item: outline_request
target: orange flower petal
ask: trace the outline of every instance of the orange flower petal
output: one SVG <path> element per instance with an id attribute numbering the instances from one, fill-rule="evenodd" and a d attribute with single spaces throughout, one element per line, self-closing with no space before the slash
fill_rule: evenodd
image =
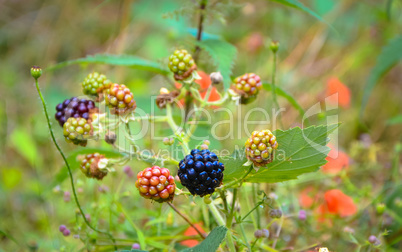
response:
<path id="1" fill-rule="evenodd" d="M 354 214 L 357 212 L 357 208 L 355 204 L 354 203 L 352 198 L 346 195 L 341 191 L 338 189 L 334 189 L 326 192 L 324 196 L 328 210 L 330 213 L 337 214 L 341 217 L 346 217 Z"/>
<path id="2" fill-rule="evenodd" d="M 200 243 L 199 242 L 198 240 L 190 239 L 188 240 L 187 240 L 180 242 L 181 245 L 189 247 L 193 247 Z M 184 233 L 185 236 L 191 236 L 198 235 L 197 231 L 192 227 L 188 227 Z M 201 226 L 203 224 L 201 223 L 197 224 L 194 225 L 204 234 L 206 234 L 206 233 Z"/>
<path id="3" fill-rule="evenodd" d="M 198 71 L 198 75 L 202 78 L 201 79 L 195 80 L 195 83 L 199 84 L 201 87 L 201 89 L 207 89 L 211 84 L 211 80 L 209 76 L 209 75 L 202 71 Z"/>
<path id="4" fill-rule="evenodd" d="M 337 150 L 336 148 L 330 145 L 328 145 L 331 149 L 326 159 L 328 162 L 323 166 L 322 167 L 322 171 L 325 173 L 336 173 L 340 172 L 343 168 L 347 168 L 349 165 L 349 157 L 345 152 Z"/>
<path id="5" fill-rule="evenodd" d="M 326 94 L 327 98 L 330 102 L 337 103 L 342 107 L 347 108 L 350 106 L 351 98 L 351 93 L 350 89 L 337 78 L 333 77 L 327 81 L 327 89 Z M 338 98 L 334 97 L 328 97 L 330 96 L 337 93 L 338 94 Z"/>
<path id="6" fill-rule="evenodd" d="M 312 206 L 319 196 L 320 195 L 311 196 L 315 193 L 313 188 L 314 187 L 310 186 L 302 190 L 299 196 L 299 203 L 302 208 L 309 208 Z"/>

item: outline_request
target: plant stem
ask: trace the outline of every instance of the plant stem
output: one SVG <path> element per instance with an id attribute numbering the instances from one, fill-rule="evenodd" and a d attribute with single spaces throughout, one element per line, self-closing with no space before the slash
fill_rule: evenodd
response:
<path id="1" fill-rule="evenodd" d="M 244 241 L 247 246 L 247 247 L 249 250 L 249 252 L 253 251 L 251 249 L 251 247 L 247 239 L 247 238 L 243 225 L 243 223 L 238 224 L 240 225 L 240 227 L 243 237 Z"/>
<path id="2" fill-rule="evenodd" d="M 276 76 L 277 56 L 277 54 L 278 53 L 274 52 L 273 61 L 272 78 L 271 82 L 272 88 L 273 99 L 275 107 L 279 110 L 280 108 L 277 98 L 276 93 L 276 88 L 275 84 Z M 282 128 L 283 128 L 282 118 L 281 117 L 281 113 L 278 114 L 279 118 L 279 122 Z"/>
<path id="3" fill-rule="evenodd" d="M 203 27 L 204 18 L 204 14 L 208 0 L 201 0 L 200 3 L 199 10 L 200 8 L 200 14 L 198 23 L 197 40 L 197 41 L 201 41 L 202 37 Z M 197 61 L 201 50 L 201 48 L 197 45 L 195 49 L 194 57 L 193 57 L 195 61 Z"/>
<path id="4" fill-rule="evenodd" d="M 91 225 L 85 216 L 85 214 L 80 204 L 77 196 L 73 178 L 72 172 L 69 164 L 65 155 L 58 144 L 54 135 L 50 121 L 50 118 L 47 109 L 45 101 L 39 87 L 38 79 L 36 78 L 35 77 L 35 82 L 36 88 L 40 97 L 45 114 L 48 126 L 51 136 L 52 140 L 63 159 L 68 170 L 69 175 L 73 193 L 76 204 L 83 218 L 83 219 L 87 226 L 96 232 L 104 234 L 108 236 L 112 241 L 116 251 L 117 249 L 116 242 L 112 235 L 105 231 L 102 231 L 95 228 Z"/>
<path id="5" fill-rule="evenodd" d="M 171 202 L 167 202 L 168 205 L 178 214 L 193 228 L 194 228 L 199 235 L 202 239 L 205 239 L 205 237 L 203 233 L 191 222 L 188 218 L 175 207 Z"/>
<path id="6" fill-rule="evenodd" d="M 225 185 L 221 188 L 218 190 L 225 190 L 225 189 L 230 187 L 235 184 L 240 183 L 239 187 L 242 184 L 246 178 L 251 172 L 253 170 L 253 166 L 251 165 L 249 168 L 249 169 L 246 174 L 242 176 L 239 180 L 232 181 L 232 182 Z"/>

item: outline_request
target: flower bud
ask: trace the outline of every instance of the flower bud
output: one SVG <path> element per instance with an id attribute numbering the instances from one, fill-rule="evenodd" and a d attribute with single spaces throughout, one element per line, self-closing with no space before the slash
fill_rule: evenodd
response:
<path id="1" fill-rule="evenodd" d="M 132 246 L 132 249 L 137 249 L 137 250 L 141 248 L 139 244 L 138 243 L 134 243 Z"/>
<path id="2" fill-rule="evenodd" d="M 272 41 L 270 45 L 270 50 L 275 53 L 278 51 L 279 47 L 279 45 L 280 45 L 278 41 Z"/>
<path id="3" fill-rule="evenodd" d="M 105 141 L 109 144 L 113 145 L 116 141 L 117 137 L 115 133 L 111 131 L 107 131 L 109 132 L 105 135 Z"/>
<path id="4" fill-rule="evenodd" d="M 210 77 L 212 84 L 216 85 L 222 83 L 223 81 L 223 77 L 221 73 L 219 72 L 214 72 L 210 74 Z"/>
<path id="5" fill-rule="evenodd" d="M 269 230 L 265 229 L 260 230 L 262 231 L 262 237 L 267 238 L 268 238 L 270 233 L 269 234 Z"/>
<path id="6" fill-rule="evenodd" d="M 262 237 L 263 235 L 263 234 L 262 230 L 256 230 L 254 234 L 255 238 L 257 238 L 257 239 Z"/>
<path id="7" fill-rule="evenodd" d="M 382 214 L 383 214 L 386 208 L 386 207 L 384 203 L 378 203 L 376 206 L 376 210 L 377 214 L 381 215 Z"/>
<path id="8" fill-rule="evenodd" d="M 373 244 L 376 243 L 377 239 L 377 237 L 373 235 L 371 235 L 371 237 L 370 235 L 368 239 L 369 243 Z"/>
<path id="9" fill-rule="evenodd" d="M 31 69 L 31 76 L 36 79 L 38 79 L 42 74 L 42 69 L 38 66 L 33 66 Z"/>

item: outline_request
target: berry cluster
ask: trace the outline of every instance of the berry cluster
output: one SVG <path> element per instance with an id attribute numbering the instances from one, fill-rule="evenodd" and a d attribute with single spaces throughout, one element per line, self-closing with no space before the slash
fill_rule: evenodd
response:
<path id="1" fill-rule="evenodd" d="M 187 79 L 196 68 L 197 68 L 193 59 L 191 55 L 186 50 L 182 49 L 183 50 L 177 50 L 169 57 L 169 61 L 168 66 L 170 69 L 174 74 L 174 78 L 177 80 L 182 80 Z"/>
<path id="2" fill-rule="evenodd" d="M 91 119 L 90 118 L 90 114 L 96 112 L 97 110 L 95 104 L 92 100 L 80 99 L 76 98 L 78 97 L 73 97 L 69 99 L 67 99 L 63 102 L 58 104 L 56 107 L 56 112 L 55 117 L 58 122 L 62 127 L 69 117 L 79 118 L 83 118 L 87 120 Z"/>
<path id="3" fill-rule="evenodd" d="M 137 174 L 137 180 L 135 185 L 138 189 L 143 197 L 147 198 L 152 199 L 160 203 L 173 200 L 175 189 L 176 187 L 173 176 L 170 175 L 170 171 L 166 168 L 161 168 L 157 166 L 153 166 L 152 168 L 147 168 Z"/>
<path id="4" fill-rule="evenodd" d="M 261 131 L 254 131 L 251 136 L 245 143 L 246 150 L 245 148 L 247 158 L 254 163 L 255 166 L 263 166 L 273 161 L 273 151 L 278 148 L 278 144 L 275 137 L 270 130 L 263 130 Z"/>
<path id="5" fill-rule="evenodd" d="M 65 225 L 60 225 L 59 227 L 59 231 L 65 236 L 69 236 L 71 232 L 70 231 Z"/>
<path id="6" fill-rule="evenodd" d="M 106 76 L 97 72 L 93 72 L 87 76 L 81 84 L 83 89 L 83 93 L 87 95 L 92 95 L 97 96 L 103 92 L 103 90 L 109 88 L 111 84 L 111 81 L 106 78 Z"/>
<path id="7" fill-rule="evenodd" d="M 238 77 L 234 80 L 234 84 L 231 88 L 237 93 L 241 96 L 241 100 L 240 100 L 242 104 L 245 104 L 251 101 L 255 98 L 258 93 L 258 91 L 262 89 L 262 87 L 261 78 L 257 75 L 253 73 L 247 73 L 243 75 Z"/>
<path id="8" fill-rule="evenodd" d="M 116 84 L 112 84 L 109 89 L 107 89 L 105 97 L 105 101 L 108 106 L 109 106 L 111 114 L 115 114 L 120 115 L 125 114 L 128 112 L 135 110 L 136 106 L 136 101 L 135 103 L 134 97 L 131 91 L 125 85 L 121 84 L 122 85 Z"/>
<path id="9" fill-rule="evenodd" d="M 274 209 L 270 210 L 269 214 L 271 218 L 281 218 L 282 216 L 282 211 L 279 209 Z"/>
<path id="10" fill-rule="evenodd" d="M 180 161 L 178 175 L 183 186 L 184 186 L 189 190 L 191 194 L 195 195 L 199 195 L 202 197 L 206 195 L 211 194 L 215 191 L 215 188 L 221 185 L 223 178 L 224 165 L 219 160 L 216 154 L 206 149 L 203 150 L 193 149 L 190 154 Z"/>
<path id="11" fill-rule="evenodd" d="M 86 146 L 88 137 L 92 134 L 92 128 L 90 124 L 86 119 L 82 118 L 77 118 L 71 117 L 64 123 L 63 128 L 63 134 L 65 138 L 66 142 L 71 142 L 77 145 Z"/>
<path id="12" fill-rule="evenodd" d="M 89 154 L 85 156 L 85 158 L 81 161 L 80 168 L 83 173 L 88 177 L 91 178 L 95 178 L 98 180 L 102 180 L 107 174 L 107 169 L 104 169 L 104 167 L 100 167 L 99 168 L 101 159 L 105 159 L 105 156 L 98 153 L 92 153 L 94 154 Z"/>

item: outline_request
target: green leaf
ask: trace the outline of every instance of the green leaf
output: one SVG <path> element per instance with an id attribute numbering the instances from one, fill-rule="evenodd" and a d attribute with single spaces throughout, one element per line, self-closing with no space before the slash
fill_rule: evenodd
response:
<path id="1" fill-rule="evenodd" d="M 11 143 L 12 145 L 19 154 L 23 157 L 33 166 L 37 165 L 40 167 L 43 161 L 39 158 L 37 148 L 34 140 L 31 134 L 24 129 L 20 128 L 16 128 L 12 133 L 10 137 Z"/>
<path id="2" fill-rule="evenodd" d="M 386 124 L 389 125 L 401 124 L 402 122 L 402 114 L 401 114 L 399 115 L 398 115 L 389 119 L 388 119 Z"/>
<path id="3" fill-rule="evenodd" d="M 164 75 L 167 75 L 169 72 L 167 68 L 156 62 L 149 61 L 136 56 L 128 55 L 123 55 L 101 54 L 96 54 L 94 55 L 89 55 L 84 58 L 75 59 L 59 63 L 53 66 L 47 68 L 47 70 L 53 70 L 61 68 L 67 66 L 75 64 L 87 64 L 91 63 L 96 64 L 105 64 L 110 65 L 125 66 L 157 73 Z"/>
<path id="4" fill-rule="evenodd" d="M 325 159 L 330 149 L 326 145 L 329 140 L 328 135 L 340 125 L 337 124 L 313 126 L 303 129 L 296 127 L 285 131 L 279 130 L 273 131 L 279 144 L 278 148 L 275 152 L 275 156 L 274 161 L 265 167 L 261 167 L 258 171 L 252 171 L 245 180 L 246 182 L 267 183 L 272 183 L 281 182 L 293 179 L 297 179 L 298 176 L 307 173 L 317 171 L 319 167 L 323 165 L 327 162 Z M 231 157 L 220 157 L 226 168 L 224 172 L 224 184 L 241 178 L 246 173 L 249 168 L 242 165 L 247 162 L 244 151 L 240 151 Z"/>
<path id="5" fill-rule="evenodd" d="M 69 164 L 72 171 L 73 172 L 77 169 L 78 169 L 80 164 L 76 157 L 79 155 L 83 155 L 97 152 L 103 155 L 107 158 L 112 158 L 121 157 L 121 153 L 104 149 L 98 148 L 85 148 L 72 152 L 67 158 L 67 160 Z M 53 187 L 63 182 L 68 176 L 68 171 L 66 166 L 63 166 L 58 173 L 53 181 L 50 186 Z"/>
<path id="6" fill-rule="evenodd" d="M 212 252 L 217 250 L 219 246 L 222 242 L 226 235 L 228 229 L 224 226 L 220 226 L 215 228 L 210 232 L 210 233 L 207 238 L 198 245 L 192 248 L 181 250 L 181 252 L 201 252 L 208 251 Z"/>
<path id="7" fill-rule="evenodd" d="M 276 94 L 280 96 L 285 98 L 294 108 L 298 110 L 300 115 L 304 115 L 305 111 L 292 95 L 287 92 L 281 88 L 277 86 L 275 86 Z M 272 85 L 269 83 L 263 83 L 263 88 L 268 91 L 271 91 L 272 89 Z"/>
<path id="8" fill-rule="evenodd" d="M 20 169 L 14 168 L 2 168 L 1 171 L 2 185 L 7 189 L 12 189 L 16 187 L 20 182 L 22 177 L 22 173 Z"/>
<path id="9" fill-rule="evenodd" d="M 370 71 L 370 75 L 367 83 L 364 89 L 362 104 L 360 112 L 361 117 L 367 104 L 372 91 L 379 80 L 385 73 L 393 67 L 396 63 L 402 59 L 402 35 L 399 36 L 392 40 L 384 47 L 383 47 L 381 52 L 377 59 L 376 64 L 372 70 Z"/>
<path id="10" fill-rule="evenodd" d="M 308 8 L 300 2 L 296 0 L 269 0 L 272 1 L 277 2 L 290 7 L 303 11 L 309 14 L 314 17 L 320 21 L 325 23 L 330 26 L 326 21 L 322 19 L 322 17 L 312 10 Z"/>
<path id="11" fill-rule="evenodd" d="M 198 41 L 195 43 L 204 50 L 209 53 L 215 64 L 217 68 L 217 71 L 220 71 L 223 77 L 225 90 L 229 88 L 231 84 L 230 76 L 232 73 L 232 69 L 237 53 L 236 47 L 225 41 L 216 39 L 204 39 L 206 40 Z"/>

